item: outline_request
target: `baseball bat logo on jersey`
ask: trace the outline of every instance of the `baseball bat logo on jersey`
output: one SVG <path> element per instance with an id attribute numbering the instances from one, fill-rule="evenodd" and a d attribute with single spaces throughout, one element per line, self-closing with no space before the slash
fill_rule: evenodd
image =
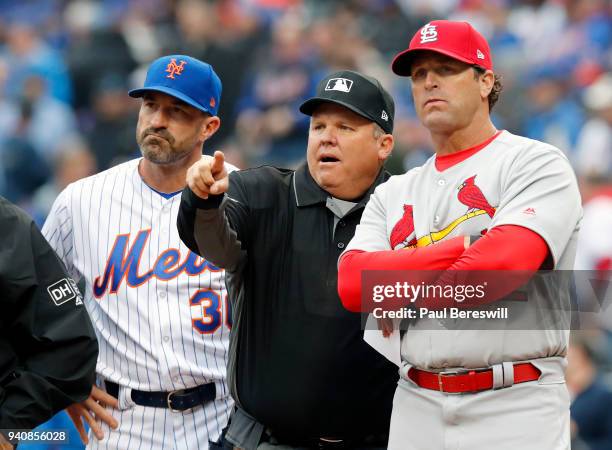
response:
<path id="1" fill-rule="evenodd" d="M 430 245 L 440 241 L 446 237 L 458 226 L 462 223 L 468 220 L 485 214 L 492 218 L 497 208 L 492 206 L 475 182 L 476 175 L 473 175 L 462 182 L 458 187 L 457 199 L 469 209 L 462 215 L 453 220 L 441 230 L 434 232 L 430 232 L 419 238 L 416 237 L 413 213 L 414 209 L 413 205 L 403 205 L 403 214 L 399 221 L 394 225 L 390 235 L 390 241 L 391 247 L 395 250 L 406 248 L 422 247 Z"/>
<path id="2" fill-rule="evenodd" d="M 486 198 L 482 191 L 475 183 L 476 175 L 473 175 L 462 182 L 458 187 L 457 199 L 464 205 L 468 207 L 466 213 L 451 221 L 451 223 L 441 230 L 436 232 L 432 232 L 422 237 L 417 240 L 417 247 L 427 246 L 440 241 L 450 234 L 454 229 L 462 223 L 473 218 L 487 214 L 491 219 L 495 213 L 496 208 L 492 206 Z"/>
<path id="3" fill-rule="evenodd" d="M 125 279 L 129 287 L 137 287 L 154 277 L 160 280 L 167 281 L 177 277 L 183 272 L 190 276 L 198 275 L 207 270 L 217 272 L 222 270 L 190 251 L 182 262 L 180 251 L 174 248 L 165 249 L 157 258 L 152 268 L 140 275 L 140 263 L 142 255 L 152 229 L 146 229 L 138 232 L 133 244 L 128 248 L 130 233 L 117 235 L 114 244 L 107 261 L 103 276 L 96 277 L 93 284 L 93 293 L 96 298 L 101 298 L 109 289 L 109 293 L 116 293 Z"/>

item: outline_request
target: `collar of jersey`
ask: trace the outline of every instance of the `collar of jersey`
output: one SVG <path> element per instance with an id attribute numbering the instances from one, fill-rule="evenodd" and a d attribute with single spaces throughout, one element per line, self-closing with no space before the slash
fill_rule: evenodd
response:
<path id="1" fill-rule="evenodd" d="M 319 186 L 314 180 L 311 175 L 306 162 L 299 166 L 294 173 L 293 185 L 295 192 L 297 207 L 313 205 L 320 203 L 325 203 L 329 194 Z"/>
<path id="2" fill-rule="evenodd" d="M 182 189 L 172 193 L 165 193 L 157 190 L 147 184 L 141 176 L 139 172 L 139 168 L 140 162 L 144 158 L 138 158 L 131 161 L 134 163 L 134 173 L 133 175 L 134 185 L 137 186 L 141 183 L 148 187 L 149 189 L 153 191 L 167 200 L 177 195 L 178 194 L 182 193 Z"/>
<path id="3" fill-rule="evenodd" d="M 309 170 L 306 162 L 299 166 L 294 173 L 293 184 L 297 207 L 301 207 L 310 206 L 316 204 L 326 204 L 327 199 L 332 195 L 320 187 L 312 177 Z M 387 180 L 390 175 L 383 167 L 372 185 L 360 200 L 356 202 L 358 206 L 364 206 L 368 199 L 370 194 L 374 191 L 375 187 Z"/>
<path id="4" fill-rule="evenodd" d="M 487 146 L 490 143 L 503 131 L 499 129 L 494 135 L 483 142 L 472 147 L 449 154 L 435 157 L 435 166 L 438 171 L 441 172 L 465 160 Z"/>
<path id="5" fill-rule="evenodd" d="M 157 190 L 147 184 L 148 187 L 155 192 L 161 196 L 166 199 L 169 199 L 173 197 L 178 194 L 182 193 L 182 190 L 177 191 L 172 193 L 165 193 Z"/>

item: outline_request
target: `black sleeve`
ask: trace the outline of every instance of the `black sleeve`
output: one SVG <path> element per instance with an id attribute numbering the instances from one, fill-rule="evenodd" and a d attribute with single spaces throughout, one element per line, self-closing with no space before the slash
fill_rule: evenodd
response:
<path id="1" fill-rule="evenodd" d="M 183 190 L 177 221 L 177 226 L 181 240 L 193 251 L 219 267 L 230 271 L 235 269 L 246 255 L 246 244 L 248 240 L 249 227 L 247 226 L 249 215 L 248 200 L 243 182 L 238 172 L 232 172 L 230 176 L 228 193 L 223 195 L 211 196 L 207 199 L 199 198 L 188 186 Z"/>
<path id="2" fill-rule="evenodd" d="M 0 204 L 0 227 L 3 243 L 0 253 L 0 288 L 2 292 L 2 317 L 0 321 L 0 347 L 5 355 L 0 355 L 0 364 L 4 367 L 0 382 L 0 429 L 23 428 L 30 429 L 47 420 L 70 404 L 84 400 L 90 393 L 94 382 L 98 347 L 94 331 L 76 284 L 67 274 L 63 265 L 31 219 L 26 214 L 2 200 Z"/>
<path id="3" fill-rule="evenodd" d="M 183 189 L 177 220 L 177 226 L 181 240 L 192 251 L 201 255 L 201 251 L 198 248 L 194 235 L 196 216 L 198 209 L 208 210 L 212 210 L 213 214 L 217 214 L 220 206 L 226 194 L 218 195 L 210 195 L 208 199 L 199 198 L 188 186 Z"/>

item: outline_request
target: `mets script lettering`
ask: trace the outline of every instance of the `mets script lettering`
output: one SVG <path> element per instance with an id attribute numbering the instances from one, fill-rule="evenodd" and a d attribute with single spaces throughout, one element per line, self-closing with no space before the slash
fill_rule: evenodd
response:
<path id="1" fill-rule="evenodd" d="M 152 268 L 140 274 L 140 261 L 147 241 L 151 233 L 150 229 L 139 231 L 132 246 L 128 248 L 130 233 L 118 235 L 108 258 L 103 275 L 95 278 L 93 286 L 93 293 L 98 299 L 108 291 L 115 294 L 125 279 L 129 287 L 137 287 L 154 277 L 160 280 L 168 281 L 184 273 L 190 276 L 196 276 L 207 270 L 214 271 L 221 270 L 192 252 L 188 252 L 184 260 L 180 263 L 181 257 L 180 250 L 173 248 L 167 249 L 160 254 Z"/>

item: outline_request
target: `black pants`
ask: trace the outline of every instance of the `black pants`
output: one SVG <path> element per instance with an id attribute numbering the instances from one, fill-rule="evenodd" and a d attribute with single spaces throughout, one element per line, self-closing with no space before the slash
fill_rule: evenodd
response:
<path id="1" fill-rule="evenodd" d="M 222 431 L 221 435 L 219 438 L 216 442 L 209 441 L 209 450 L 233 450 L 234 448 L 233 444 L 229 443 L 225 438 L 229 424 Z"/>

